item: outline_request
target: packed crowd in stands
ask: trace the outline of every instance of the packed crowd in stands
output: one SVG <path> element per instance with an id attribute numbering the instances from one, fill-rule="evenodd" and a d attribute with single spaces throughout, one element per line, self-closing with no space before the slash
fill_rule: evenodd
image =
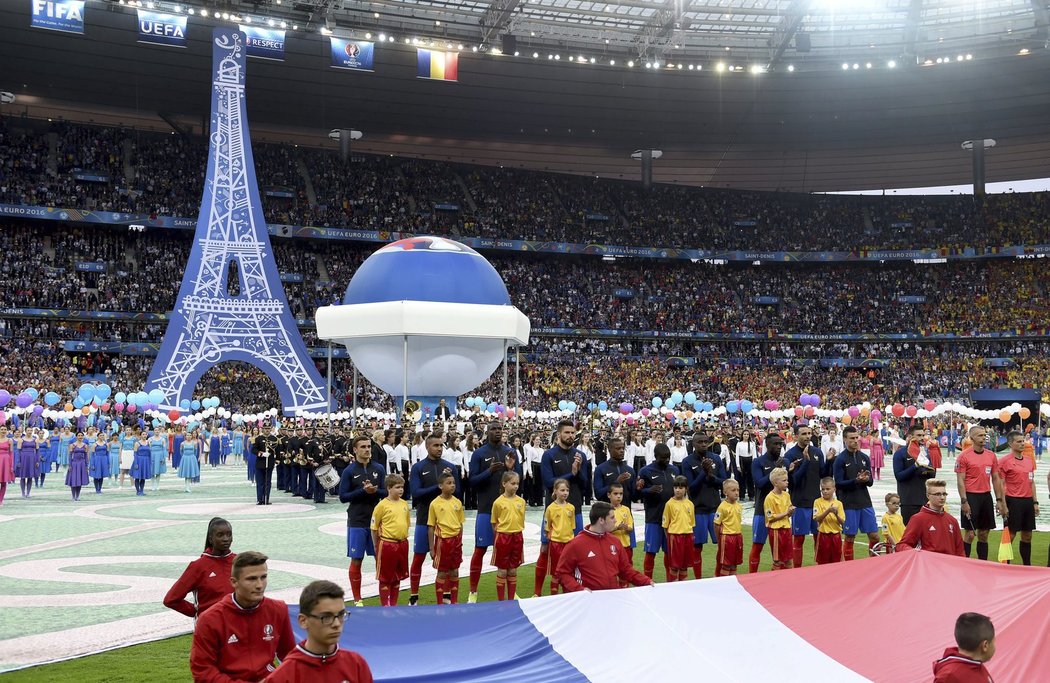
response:
<path id="1" fill-rule="evenodd" d="M 645 192 L 637 183 L 357 154 L 344 163 L 336 150 L 305 149 L 292 145 L 256 143 L 254 157 L 268 222 L 566 242 L 736 250 L 832 250 L 979 247 L 1050 242 L 1050 201 L 1045 194 L 1013 194 L 990 196 L 981 208 L 968 197 L 855 197 L 733 191 L 662 185 Z M 201 137 L 64 123 L 45 124 L 7 117 L 0 124 L 0 143 L 6 154 L 0 162 L 0 202 L 179 216 L 197 215 L 206 167 L 206 143 Z M 76 180 L 76 170 L 96 172 L 109 180 Z M 271 196 L 266 189 L 286 190 L 292 197 Z M 51 133 L 57 144 L 52 158 Z"/>

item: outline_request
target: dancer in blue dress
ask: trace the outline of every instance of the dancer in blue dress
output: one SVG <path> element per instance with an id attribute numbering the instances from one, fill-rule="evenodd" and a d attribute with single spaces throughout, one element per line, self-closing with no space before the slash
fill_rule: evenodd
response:
<path id="1" fill-rule="evenodd" d="M 247 469 L 247 477 L 249 482 L 254 485 L 256 481 L 256 475 L 257 457 L 254 445 L 255 439 L 258 435 L 258 430 L 254 429 L 244 435 L 244 446 L 245 458 Z"/>
<path id="2" fill-rule="evenodd" d="M 89 475 L 93 481 L 96 494 L 101 494 L 103 482 L 111 473 L 110 467 L 111 463 L 110 452 L 110 446 L 107 433 L 101 432 L 98 437 L 94 447 L 91 451 L 88 466 Z"/>
<path id="3" fill-rule="evenodd" d="M 88 447 L 85 441 L 83 432 L 78 432 L 76 439 L 69 447 L 68 460 L 68 466 L 65 480 L 65 484 L 71 488 L 72 501 L 79 501 L 81 490 L 88 482 Z"/>
<path id="4" fill-rule="evenodd" d="M 222 442 L 221 429 L 217 429 L 211 433 L 209 441 L 209 463 L 212 468 L 216 468 L 222 460 Z"/>
<path id="5" fill-rule="evenodd" d="M 15 475 L 20 478 L 20 486 L 23 498 L 29 498 L 35 477 L 39 476 L 40 445 L 33 436 L 26 436 L 20 429 L 16 437 L 18 456 Z"/>
<path id="6" fill-rule="evenodd" d="M 225 465 L 231 448 L 230 443 L 230 436 L 225 427 L 220 428 L 221 460 L 221 464 Z"/>
<path id="7" fill-rule="evenodd" d="M 74 438 L 69 426 L 64 426 L 61 431 L 59 438 L 57 458 L 57 464 L 55 469 L 56 473 L 61 471 L 62 466 L 68 466 L 69 445 L 73 442 Z"/>
<path id="8" fill-rule="evenodd" d="M 244 450 L 244 431 L 239 427 L 235 428 L 230 436 L 230 451 L 233 456 L 234 462 L 236 464 L 240 464 L 243 462 Z"/>
<path id="9" fill-rule="evenodd" d="M 171 459 L 172 468 L 177 473 L 180 467 L 181 459 L 181 446 L 185 439 L 183 427 L 179 426 L 175 428 L 174 436 L 172 436 Z"/>
<path id="10" fill-rule="evenodd" d="M 108 438 L 107 443 L 109 462 L 109 470 L 110 488 L 117 486 L 117 482 L 120 471 L 121 445 L 120 435 L 115 433 Z"/>
<path id="11" fill-rule="evenodd" d="M 167 471 L 168 450 L 169 442 L 166 433 L 158 429 L 149 440 L 151 454 L 152 490 L 159 491 L 160 476 Z"/>
<path id="12" fill-rule="evenodd" d="M 197 439 L 189 438 L 185 438 L 180 445 L 180 462 L 178 472 L 178 477 L 185 479 L 185 490 L 187 493 L 191 492 L 191 485 L 195 479 L 199 480 L 200 472 L 199 457 L 200 459 L 200 444 Z"/>
<path id="13" fill-rule="evenodd" d="M 152 461 L 151 448 L 148 439 L 147 434 L 144 430 L 140 435 L 139 439 L 136 441 L 132 464 L 129 473 L 134 480 L 137 497 L 146 495 L 144 488 L 147 480 L 151 478 L 152 474 Z"/>

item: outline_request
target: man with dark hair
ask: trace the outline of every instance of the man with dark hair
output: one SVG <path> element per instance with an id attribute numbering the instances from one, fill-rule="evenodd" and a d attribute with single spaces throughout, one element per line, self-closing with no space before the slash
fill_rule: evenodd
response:
<path id="1" fill-rule="evenodd" d="M 842 502 L 846 517 L 844 527 L 843 560 L 854 560 L 854 543 L 858 531 L 866 533 L 869 540 L 869 554 L 878 542 L 878 526 L 868 488 L 873 485 L 870 457 L 859 449 L 859 431 L 851 425 L 842 430 L 844 449 L 834 460 L 833 468 L 838 498 Z"/>
<path id="2" fill-rule="evenodd" d="M 627 554 L 619 541 L 609 533 L 617 527 L 616 516 L 611 505 L 603 501 L 596 501 L 590 508 L 590 525 L 568 543 L 563 550 L 559 563 L 554 572 L 566 592 L 574 592 L 582 590 L 603 590 L 619 588 L 622 582 L 637 586 L 654 585 L 652 579 L 634 569 Z"/>
<path id="3" fill-rule="evenodd" d="M 1019 550 L 1023 565 L 1031 565 L 1031 549 L 1032 533 L 1036 526 L 1036 518 L 1039 512 L 1039 505 L 1036 495 L 1034 478 L 1035 470 L 1035 462 L 1033 458 L 1024 456 L 1025 433 L 1014 429 L 1005 436 L 1010 451 L 999 459 L 999 468 L 1003 481 L 1007 509 L 1006 524 L 1011 532 L 1020 536 Z"/>
<path id="4" fill-rule="evenodd" d="M 194 632 L 190 656 L 190 668 L 195 681 L 260 681 L 273 671 L 275 656 L 282 661 L 295 645 L 287 606 L 284 602 L 265 597 L 268 576 L 267 555 L 254 551 L 247 551 L 237 555 L 232 567 L 231 583 L 233 592 L 199 616 Z"/>
<path id="5" fill-rule="evenodd" d="M 337 646 L 347 617 L 344 601 L 344 590 L 331 581 L 318 580 L 305 586 L 300 596 L 298 621 L 300 628 L 306 631 L 308 637 L 293 649 L 277 670 L 266 679 L 266 683 L 300 683 L 304 681 L 353 681 L 357 683 L 371 683 L 373 679 L 370 669 L 360 654 L 347 650 L 342 650 Z"/>
<path id="6" fill-rule="evenodd" d="M 945 649 L 943 657 L 933 663 L 934 683 L 991 683 L 992 678 L 984 664 L 994 656 L 996 651 L 994 626 L 988 617 L 978 613 L 969 612 L 961 614 L 957 619 L 954 634 L 957 646 Z"/>
<path id="7" fill-rule="evenodd" d="M 275 467 L 276 457 L 277 435 L 264 431 L 253 441 L 253 447 L 256 454 L 256 469 L 255 478 L 257 498 L 257 505 L 269 505 L 273 471 Z"/>
<path id="8" fill-rule="evenodd" d="M 413 542 L 413 556 L 410 571 L 410 605 L 417 605 L 419 598 L 419 589 L 423 565 L 430 550 L 428 534 L 428 526 L 429 508 L 432 501 L 440 495 L 439 485 L 441 476 L 445 474 L 451 475 L 455 481 L 454 497 L 461 495 L 461 483 L 459 475 L 459 468 L 441 457 L 444 450 L 444 441 L 441 435 L 431 433 L 426 437 L 425 444 L 427 457 L 411 467 L 410 482 L 410 489 L 413 493 L 413 503 L 416 508 L 416 521 Z"/>
<path id="9" fill-rule="evenodd" d="M 926 446 L 927 441 L 925 428 L 920 424 L 912 424 L 907 431 L 907 443 L 896 450 L 892 458 L 894 475 L 897 482 L 897 491 L 901 501 L 901 514 L 906 526 L 912 516 L 917 513 L 926 502 L 926 481 L 936 476 L 936 471 L 931 465 Z"/>
<path id="10" fill-rule="evenodd" d="M 499 422 L 492 422 L 488 427 L 486 434 L 486 443 L 474 451 L 470 459 L 469 474 L 470 487 L 477 493 L 477 514 L 475 522 L 475 546 L 470 565 L 468 603 L 477 603 L 477 591 L 486 552 L 494 543 L 494 529 L 491 523 L 491 512 L 493 503 L 502 493 L 501 480 L 504 473 L 508 471 L 515 471 L 523 479 L 523 466 L 514 449 L 503 442 L 503 427 Z"/>
<path id="11" fill-rule="evenodd" d="M 623 488 L 623 505 L 630 506 L 634 490 L 635 471 L 625 462 L 626 445 L 625 440 L 620 435 L 614 435 L 608 439 L 606 446 L 608 451 L 609 459 L 599 464 L 595 470 L 593 485 L 595 498 L 602 501 L 609 502 L 609 486 L 614 483 L 620 484 Z"/>
<path id="12" fill-rule="evenodd" d="M 670 463 L 671 456 L 669 446 L 660 442 L 654 446 L 655 461 L 651 464 L 643 467 L 637 478 L 636 489 L 640 492 L 645 512 L 645 529 L 643 571 L 645 575 L 651 578 L 654 571 L 656 553 L 662 550 L 666 556 L 668 548 L 662 524 L 663 513 L 667 502 L 673 496 L 674 478 L 681 475 L 679 469 Z M 670 569 L 665 567 L 668 580 Z"/>
<path id="13" fill-rule="evenodd" d="M 557 426 L 557 431 L 554 445 L 541 455 L 541 476 L 545 491 L 544 506 L 549 505 L 552 501 L 553 484 L 556 479 L 564 479 L 569 483 L 570 491 L 568 502 L 574 506 L 576 511 L 575 533 L 579 533 L 583 526 L 582 514 L 584 491 L 590 487 L 590 472 L 588 459 L 584 453 L 575 447 L 576 425 L 572 420 L 561 420 Z M 541 544 L 546 540 L 545 532 L 541 532 Z"/>
<path id="14" fill-rule="evenodd" d="M 711 450 L 713 446 L 713 439 L 707 431 L 697 430 L 692 437 L 692 452 L 683 461 L 680 467 L 688 482 L 688 496 L 693 504 L 695 519 L 694 523 L 692 569 L 695 580 L 701 578 L 703 545 L 710 541 L 715 543 L 714 514 L 720 504 L 723 482 L 729 478 L 719 453 Z"/>
<path id="15" fill-rule="evenodd" d="M 353 438 L 352 447 L 355 459 L 345 469 L 340 477 L 339 492 L 340 501 L 347 504 L 347 556 L 351 559 L 348 571 L 349 580 L 356 606 L 363 606 L 361 591 L 361 566 L 365 554 L 375 557 L 375 550 L 369 528 L 373 511 L 378 502 L 387 496 L 385 485 L 386 472 L 383 467 L 371 461 L 372 453 L 372 442 L 366 435 Z"/>
<path id="16" fill-rule="evenodd" d="M 825 456 L 819 448 L 812 443 L 813 437 L 812 428 L 807 424 L 795 424 L 793 429 L 796 443 L 785 455 L 784 460 L 789 475 L 791 503 L 795 508 L 791 521 L 793 541 L 793 568 L 801 567 L 803 563 L 804 544 L 806 537 L 812 535 L 814 539 L 814 555 L 816 555 L 817 524 L 814 519 L 813 509 L 815 500 L 821 497 L 820 488 L 820 481 L 823 477 L 831 476 L 834 455 L 831 461 L 825 461 Z"/>

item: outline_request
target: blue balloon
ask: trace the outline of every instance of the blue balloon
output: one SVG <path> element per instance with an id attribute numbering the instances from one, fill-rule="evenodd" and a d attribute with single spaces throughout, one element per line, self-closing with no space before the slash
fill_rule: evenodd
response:
<path id="1" fill-rule="evenodd" d="M 740 401 L 740 411 L 745 414 L 750 413 L 754 409 L 754 405 L 752 401 L 744 399 Z"/>
<path id="2" fill-rule="evenodd" d="M 693 402 L 693 409 L 699 412 L 703 412 L 705 408 L 704 402 L 698 401 Z"/>
<path id="3" fill-rule="evenodd" d="M 165 395 L 163 391 L 159 389 L 153 389 L 147 394 L 149 402 L 158 404 L 163 403 L 166 399 Z"/>
<path id="4" fill-rule="evenodd" d="M 34 401 L 38 398 L 39 394 L 38 389 L 30 387 L 25 389 L 24 392 L 30 395 Z"/>
<path id="5" fill-rule="evenodd" d="M 608 410 L 608 404 L 605 400 L 598 402 L 598 406 L 599 410 L 604 411 Z"/>
<path id="6" fill-rule="evenodd" d="M 101 401 L 105 401 L 111 396 L 112 392 L 111 387 L 107 384 L 101 384 L 95 388 L 95 396 Z"/>
<path id="7" fill-rule="evenodd" d="M 676 390 L 671 395 L 673 402 L 677 404 L 683 400 L 683 395 L 681 392 Z"/>
<path id="8" fill-rule="evenodd" d="M 735 400 L 729 401 L 726 405 L 726 409 L 728 413 L 733 414 L 737 413 L 740 408 L 740 402 Z"/>
<path id="9" fill-rule="evenodd" d="M 183 409 L 189 409 L 190 407 L 190 400 L 188 399 L 182 399 L 180 402 L 180 407 Z"/>
<path id="10" fill-rule="evenodd" d="M 673 394 L 672 396 L 667 398 L 664 402 L 664 406 L 669 409 L 674 409 L 678 403 L 678 399 L 676 399 Z"/>
<path id="11" fill-rule="evenodd" d="M 709 402 L 705 402 L 704 405 L 704 411 L 707 412 L 712 412 L 714 409 L 713 403 Z"/>
<path id="12" fill-rule="evenodd" d="M 127 397 L 126 393 L 122 392 L 117 392 L 114 398 L 115 402 L 125 404 L 123 403 L 127 403 Z"/>
<path id="13" fill-rule="evenodd" d="M 499 407 L 498 403 L 495 402 L 491 403 L 487 406 L 488 413 L 489 412 L 493 413 L 497 412 L 497 408 Z"/>
<path id="14" fill-rule="evenodd" d="M 572 412 L 576 412 L 576 411 L 578 407 L 576 403 L 572 401 L 570 401 L 569 400 L 567 409 Z"/>
<path id="15" fill-rule="evenodd" d="M 588 411 L 592 411 L 596 408 L 596 404 L 592 403 L 594 402 L 588 402 L 587 407 Z"/>
<path id="16" fill-rule="evenodd" d="M 53 392 L 47 392 L 44 397 L 44 402 L 48 407 L 52 407 L 58 403 L 62 399 L 57 393 Z"/>
<path id="17" fill-rule="evenodd" d="M 89 401 L 93 398 L 95 394 L 95 390 L 94 386 L 88 383 L 84 383 L 79 388 L 78 393 L 85 401 Z"/>
<path id="18" fill-rule="evenodd" d="M 697 398 L 695 392 L 690 391 L 685 394 L 684 399 L 686 403 L 691 405 L 696 402 Z"/>
<path id="19" fill-rule="evenodd" d="M 74 408 L 78 409 L 83 408 L 86 403 L 82 398 L 78 396 L 78 397 L 74 399 L 72 403 Z"/>
<path id="20" fill-rule="evenodd" d="M 562 411 L 568 410 L 568 401 L 567 401 L 563 399 L 558 402 L 558 409 Z"/>
<path id="21" fill-rule="evenodd" d="M 654 397 L 652 400 L 652 407 L 657 409 L 663 406 L 663 400 L 659 397 Z"/>
<path id="22" fill-rule="evenodd" d="M 201 402 L 198 400 L 192 400 L 191 403 L 191 409 L 195 411 L 199 410 L 201 407 Z"/>

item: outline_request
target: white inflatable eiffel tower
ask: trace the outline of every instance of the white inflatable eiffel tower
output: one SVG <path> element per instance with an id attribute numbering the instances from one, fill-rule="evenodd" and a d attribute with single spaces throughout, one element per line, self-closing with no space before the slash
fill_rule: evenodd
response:
<path id="1" fill-rule="evenodd" d="M 211 125 L 207 176 L 194 240 L 176 304 L 145 390 L 160 389 L 165 395 L 164 409 L 178 408 L 183 399 L 189 399 L 197 382 L 208 369 L 223 361 L 243 361 L 261 368 L 277 386 L 286 415 L 299 410 L 329 409 L 327 390 L 309 355 L 288 306 L 271 248 L 259 196 L 245 110 L 245 35 L 229 28 L 216 28 L 213 33 L 213 80 Z M 236 262 L 241 293 L 233 297 L 227 288 L 231 262 Z"/>

